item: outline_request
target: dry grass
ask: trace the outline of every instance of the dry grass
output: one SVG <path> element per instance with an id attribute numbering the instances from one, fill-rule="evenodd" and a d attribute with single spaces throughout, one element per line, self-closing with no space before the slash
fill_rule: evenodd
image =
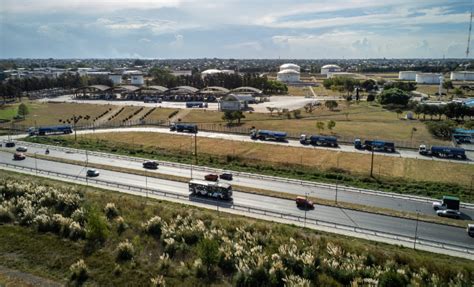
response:
<path id="1" fill-rule="evenodd" d="M 168 118 L 171 113 L 177 109 L 167 108 L 163 108 L 159 107 L 161 108 L 156 108 L 147 118 L 147 120 L 168 120 Z"/>
<path id="2" fill-rule="evenodd" d="M 365 154 L 318 149 L 310 149 L 253 143 L 240 142 L 205 138 L 198 138 L 198 152 L 218 156 L 234 155 L 250 161 L 258 160 L 276 164 L 298 164 L 323 170 L 338 168 L 357 174 L 365 175 L 369 173 L 371 162 L 371 157 Z M 376 155 L 374 162 L 374 173 L 380 176 L 402 178 L 411 180 L 453 183 L 469 186 L 474 169 L 473 165 L 451 163 L 445 162 L 421 160 Z M 131 144 L 139 142 L 145 147 L 154 147 L 186 153 L 192 150 L 192 141 L 186 136 L 162 134 L 158 133 L 133 132 L 129 133 L 107 133 L 84 136 L 86 137 L 102 139 L 112 142 Z"/>
<path id="3" fill-rule="evenodd" d="M 308 87 L 304 87 L 288 86 L 288 95 L 295 96 L 312 96 L 312 94 Z"/>

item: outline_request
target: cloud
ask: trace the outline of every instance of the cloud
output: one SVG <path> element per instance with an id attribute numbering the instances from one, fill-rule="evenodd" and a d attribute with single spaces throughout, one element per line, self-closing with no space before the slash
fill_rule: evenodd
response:
<path id="1" fill-rule="evenodd" d="M 177 34 L 179 35 L 175 35 L 174 39 L 170 44 L 170 46 L 177 48 L 181 48 L 182 47 L 184 43 L 184 39 L 183 35 Z"/>

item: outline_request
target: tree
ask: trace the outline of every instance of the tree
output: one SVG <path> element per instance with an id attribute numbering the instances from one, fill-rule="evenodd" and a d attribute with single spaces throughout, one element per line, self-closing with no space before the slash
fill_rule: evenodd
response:
<path id="1" fill-rule="evenodd" d="M 294 118 L 297 119 L 301 118 L 301 110 L 294 110 L 293 113 Z"/>
<path id="2" fill-rule="evenodd" d="M 330 120 L 327 124 L 328 131 L 329 129 L 332 133 L 332 129 L 336 126 L 336 122 L 332 120 Z"/>
<path id="3" fill-rule="evenodd" d="M 23 118 L 25 118 L 29 113 L 28 106 L 27 108 L 26 104 L 22 103 L 18 106 L 18 110 L 17 113 L 18 117 Z"/>
<path id="4" fill-rule="evenodd" d="M 215 240 L 204 238 L 199 243 L 197 247 L 197 253 L 202 262 L 204 266 L 206 266 L 207 275 L 209 276 L 211 272 L 213 267 L 219 262 L 219 246 L 217 242 Z"/>
<path id="5" fill-rule="evenodd" d="M 367 98 L 367 102 L 371 102 L 375 100 L 375 95 L 371 93 L 369 94 L 368 94 Z"/>
<path id="6" fill-rule="evenodd" d="M 404 111 L 400 109 L 396 109 L 396 111 L 395 111 L 397 114 L 397 118 L 399 119 L 401 115 L 403 112 Z"/>
<path id="7" fill-rule="evenodd" d="M 89 241 L 94 242 L 98 242 L 103 243 L 107 238 L 109 234 L 109 231 L 105 217 L 98 211 L 94 208 L 92 208 L 87 211 L 86 227 L 85 225 L 86 233 L 86 237 Z"/>
<path id="8" fill-rule="evenodd" d="M 374 80 L 370 79 L 361 82 L 361 88 L 362 88 L 367 92 L 373 91 L 376 87 L 376 82 Z"/>
<path id="9" fill-rule="evenodd" d="M 271 117 L 276 108 L 274 107 L 266 107 L 266 108 L 270 113 Z"/>
<path id="10" fill-rule="evenodd" d="M 232 125 L 235 120 L 239 121 L 238 122 L 239 125 L 241 121 L 241 119 L 245 118 L 245 115 L 243 115 L 242 111 L 225 111 L 223 117 L 222 115 L 222 119 L 228 122 L 228 125 Z"/>
<path id="11" fill-rule="evenodd" d="M 390 88 L 392 89 L 384 90 L 378 97 L 379 102 L 383 105 L 387 105 L 391 104 L 403 106 L 407 106 L 410 96 L 407 92 L 397 88 Z"/>
<path id="12" fill-rule="evenodd" d="M 450 140 L 451 139 L 454 128 L 457 126 L 455 122 L 450 120 L 445 120 L 447 121 L 431 122 L 427 122 L 427 127 L 429 132 L 434 136 L 438 138 L 446 140 Z"/>
<path id="13" fill-rule="evenodd" d="M 454 88 L 453 84 L 451 80 L 447 80 L 443 82 L 443 88 L 446 89 L 446 94 L 450 93 L 449 92 L 449 89 L 453 89 Z"/>
<path id="14" fill-rule="evenodd" d="M 333 111 L 336 107 L 337 109 L 338 104 L 335 100 L 329 100 L 325 102 L 325 106 L 330 110 Z"/>
<path id="15" fill-rule="evenodd" d="M 320 121 L 316 122 L 316 126 L 319 131 L 320 134 L 323 129 L 324 131 L 325 126 L 325 123 L 323 122 L 318 122 Z"/>
<path id="16" fill-rule="evenodd" d="M 459 88 L 455 88 L 454 90 L 454 94 L 457 96 L 462 96 L 463 95 L 463 91 Z"/>

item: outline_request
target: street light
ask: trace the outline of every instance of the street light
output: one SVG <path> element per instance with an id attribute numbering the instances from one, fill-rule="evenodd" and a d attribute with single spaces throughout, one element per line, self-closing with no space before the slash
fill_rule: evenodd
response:
<path id="1" fill-rule="evenodd" d="M 336 179 L 336 186 L 335 201 L 336 206 L 338 202 L 338 179 Z"/>
<path id="2" fill-rule="evenodd" d="M 308 197 L 308 193 L 306 190 L 305 195 L 305 200 L 306 198 L 305 206 L 304 221 L 304 227 L 306 227 L 306 221 L 307 213 L 308 205 L 307 207 Z"/>
<path id="3" fill-rule="evenodd" d="M 414 242 L 414 249 L 416 249 L 417 232 L 418 228 L 419 216 L 419 210 L 417 210 L 416 225 L 415 231 Z"/>
<path id="4" fill-rule="evenodd" d="M 371 164 L 370 177 L 373 177 L 373 171 L 374 155 L 374 148 L 375 147 L 371 146 Z"/>
<path id="5" fill-rule="evenodd" d="M 37 152 L 34 153 L 35 161 L 35 174 L 37 175 L 38 174 L 37 161 Z"/>

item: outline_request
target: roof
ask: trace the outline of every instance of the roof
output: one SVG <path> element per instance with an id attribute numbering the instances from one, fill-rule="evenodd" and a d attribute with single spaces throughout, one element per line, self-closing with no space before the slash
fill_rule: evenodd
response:
<path id="1" fill-rule="evenodd" d="M 282 70 L 287 69 L 300 69 L 300 66 L 299 66 L 295 64 L 290 63 L 286 63 L 280 66 L 281 71 Z"/>
<path id="2" fill-rule="evenodd" d="M 221 73 L 223 72 L 217 69 L 208 69 L 200 73 L 203 74 L 212 74 Z"/>
<path id="3" fill-rule="evenodd" d="M 93 85 L 85 87 L 87 88 L 91 88 L 103 91 L 110 89 L 111 87 L 104 85 Z"/>
<path id="4" fill-rule="evenodd" d="M 243 87 L 236 88 L 231 90 L 231 92 L 248 93 L 256 93 L 261 94 L 262 92 L 263 91 L 256 88 L 247 86 L 241 86 Z"/>
<path id="5" fill-rule="evenodd" d="M 217 86 L 209 86 L 200 90 L 201 93 L 215 93 L 220 94 L 218 93 L 223 93 L 225 94 L 230 92 L 230 90 L 223 87 Z"/>
<path id="6" fill-rule="evenodd" d="M 138 88 L 140 87 L 129 85 L 123 85 L 121 86 L 117 86 L 112 89 L 117 90 L 125 90 L 131 92 L 133 92 L 141 88 Z"/>
<path id="7" fill-rule="evenodd" d="M 297 71 L 292 69 L 286 69 L 279 71 L 278 74 L 301 74 Z"/>
<path id="8" fill-rule="evenodd" d="M 176 86 L 178 87 L 171 88 L 166 91 L 169 92 L 181 92 L 190 93 L 194 93 L 198 92 L 198 89 L 190 86 Z"/>
<path id="9" fill-rule="evenodd" d="M 164 92 L 168 90 L 168 88 L 161 86 L 157 85 L 153 85 L 151 86 L 146 86 L 141 88 L 141 90 L 156 90 L 162 92 Z"/>
<path id="10" fill-rule="evenodd" d="M 459 198 L 454 196 L 443 196 L 443 200 L 446 199 L 451 200 L 455 200 L 459 201 Z"/>
<path id="11" fill-rule="evenodd" d="M 222 98 L 222 101 L 241 101 L 243 102 L 248 101 L 246 102 L 255 100 L 254 99 L 253 96 L 249 95 L 230 94 L 229 94 Z"/>
<path id="12" fill-rule="evenodd" d="M 334 68 L 339 68 L 340 70 L 340 66 L 333 64 L 329 64 L 322 66 L 323 69 Z"/>

